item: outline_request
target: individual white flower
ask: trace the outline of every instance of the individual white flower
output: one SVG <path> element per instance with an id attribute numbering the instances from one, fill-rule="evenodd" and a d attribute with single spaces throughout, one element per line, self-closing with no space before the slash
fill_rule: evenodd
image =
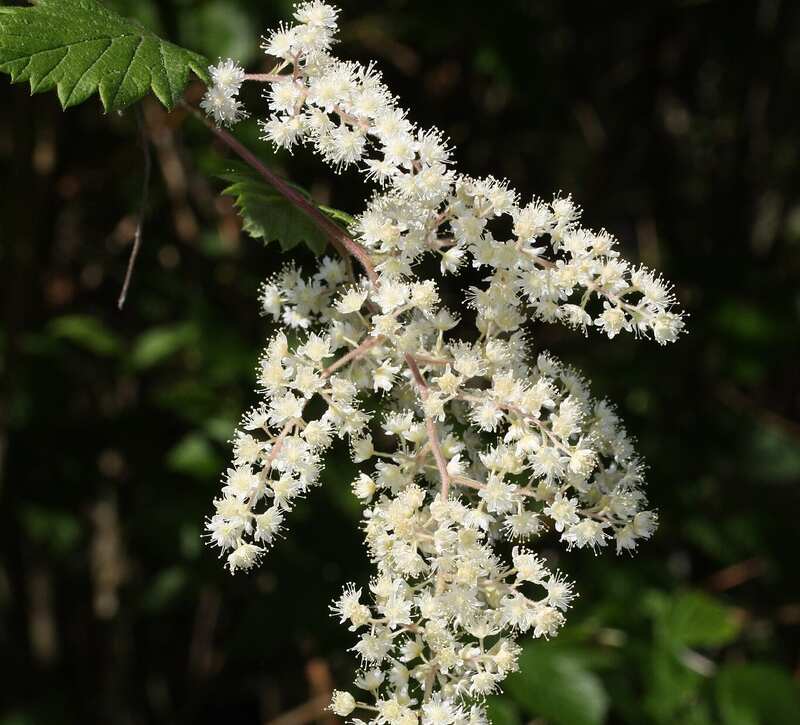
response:
<path id="1" fill-rule="evenodd" d="M 451 725 L 459 714 L 459 710 L 453 701 L 443 699 L 440 693 L 435 693 L 429 702 L 422 705 L 422 725 Z"/>
<path id="2" fill-rule="evenodd" d="M 367 297 L 368 292 L 366 289 L 350 288 L 344 292 L 336 304 L 336 309 L 343 314 L 353 313 L 360 311 Z"/>
<path id="3" fill-rule="evenodd" d="M 227 557 L 227 564 L 232 574 L 239 570 L 247 570 L 256 565 L 264 550 L 260 547 L 253 544 L 246 543 L 242 543 Z"/>
<path id="4" fill-rule="evenodd" d="M 630 324 L 624 311 L 619 307 L 612 306 L 606 301 L 604 301 L 604 311 L 595 319 L 594 324 L 601 329 L 612 339 L 624 329 L 629 330 Z"/>
<path id="5" fill-rule="evenodd" d="M 329 339 L 320 336 L 314 333 L 311 333 L 304 344 L 297 348 L 297 353 L 306 356 L 311 360 L 318 363 L 331 355 L 330 343 Z"/>
<path id="6" fill-rule="evenodd" d="M 246 118 L 247 114 L 242 103 L 224 87 L 218 86 L 211 86 L 207 90 L 199 106 L 213 118 L 217 125 L 231 126 Z"/>
<path id="7" fill-rule="evenodd" d="M 514 565 L 517 571 L 517 578 L 522 581 L 532 582 L 540 585 L 548 574 L 548 572 L 544 564 L 536 555 L 531 552 L 523 550 L 518 547 L 514 547 L 512 556 Z"/>
<path id="8" fill-rule="evenodd" d="M 489 512 L 497 512 L 501 513 L 512 509 L 516 500 L 515 497 L 516 485 L 507 483 L 500 476 L 492 476 L 489 480 L 479 492 L 479 497 L 486 503 L 486 507 Z"/>
<path id="9" fill-rule="evenodd" d="M 356 686 L 367 691 L 374 691 L 378 689 L 384 681 L 385 675 L 380 669 L 372 669 L 366 671 L 355 680 Z"/>
<path id="10" fill-rule="evenodd" d="M 329 708 L 333 713 L 341 717 L 347 717 L 353 712 L 356 706 L 356 701 L 352 694 L 345 691 L 335 690 L 332 695 L 331 701 Z"/>
<path id="11" fill-rule="evenodd" d="M 374 447 L 372 437 L 368 435 L 361 438 L 351 440 L 352 459 L 354 463 L 360 463 L 369 460 L 374 455 Z"/>
<path id="12" fill-rule="evenodd" d="M 576 596 L 573 592 L 573 584 L 564 577 L 560 572 L 551 575 L 544 585 L 547 591 L 546 603 L 550 606 L 563 611 L 569 607 L 572 600 Z"/>
<path id="13" fill-rule="evenodd" d="M 596 554 L 597 547 L 602 547 L 605 543 L 607 536 L 604 531 L 604 525 L 600 522 L 585 518 L 576 523 L 568 526 L 562 534 L 561 540 L 567 543 L 569 549 L 574 545 L 581 549 L 585 546 L 592 548 Z"/>
<path id="14" fill-rule="evenodd" d="M 231 59 L 227 59 L 219 62 L 216 66 L 211 66 L 209 69 L 213 84 L 224 92 L 233 95 L 237 94 L 241 86 L 245 79 L 245 72 L 238 63 Z"/>
<path id="15" fill-rule="evenodd" d="M 561 494 L 557 494 L 551 503 L 543 508 L 543 512 L 552 518 L 555 524 L 556 531 L 562 532 L 566 526 L 570 526 L 578 522 L 579 518 L 577 512 L 577 502 L 573 499 L 565 497 Z"/>
<path id="16" fill-rule="evenodd" d="M 387 392 L 391 390 L 394 384 L 394 378 L 400 369 L 400 365 L 392 365 L 389 360 L 384 360 L 373 372 L 373 390 L 376 391 L 382 390 Z"/>
<path id="17" fill-rule="evenodd" d="M 533 615 L 534 633 L 534 637 L 543 637 L 547 638 L 555 636 L 560 628 L 564 623 L 564 616 L 556 608 L 548 606 L 539 606 Z"/>
<path id="18" fill-rule="evenodd" d="M 391 312 L 407 302 L 409 294 L 409 290 L 408 286 L 400 283 L 387 283 L 382 285 L 375 298 L 383 313 Z"/>
<path id="19" fill-rule="evenodd" d="M 361 589 L 356 589 L 354 584 L 351 583 L 345 587 L 342 595 L 330 607 L 332 614 L 340 617 L 340 622 L 343 623 L 349 620 L 353 629 L 363 626 L 369 621 L 370 615 L 369 608 L 360 602 L 361 593 Z"/>

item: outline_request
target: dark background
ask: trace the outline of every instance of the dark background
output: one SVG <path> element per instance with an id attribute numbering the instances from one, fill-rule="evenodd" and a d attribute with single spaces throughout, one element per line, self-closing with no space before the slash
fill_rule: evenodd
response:
<path id="1" fill-rule="evenodd" d="M 796 576 L 800 511 L 800 235 L 798 93 L 800 82 L 800 6 L 787 0 L 752 2 L 390 2 L 343 1 L 341 55 L 379 62 L 389 83 L 421 125 L 438 125 L 453 139 L 461 172 L 506 176 L 523 195 L 571 191 L 585 209 L 585 222 L 619 235 L 625 255 L 664 271 L 689 314 L 689 334 L 667 348 L 630 339 L 585 338 L 556 327 L 537 326 L 534 340 L 585 371 L 597 394 L 616 401 L 651 468 L 648 486 L 662 526 L 635 558 L 544 548 L 577 581 L 581 596 L 557 640 L 527 644 L 522 669 L 492 706 L 497 725 L 531 721 L 568 725 L 672 723 L 745 725 L 800 723 L 800 587 Z M 143 247 L 126 308 L 115 308 L 140 200 L 144 160 L 135 110 L 104 117 L 96 98 L 63 114 L 53 93 L 33 97 L 3 76 L 0 83 L 0 293 L 2 297 L 0 431 L 0 724 L 79 723 L 328 723 L 318 710 L 332 686 L 349 687 L 355 660 L 347 651 L 353 636 L 327 616 L 327 603 L 348 579 L 364 584 L 370 572 L 357 530 L 358 507 L 348 488 L 352 470 L 340 455 L 328 464 L 324 486 L 292 514 L 288 535 L 254 574 L 230 577 L 199 535 L 229 454 L 226 442 L 241 411 L 253 402 L 253 369 L 270 327 L 257 313 L 257 285 L 286 258 L 240 233 L 238 219 L 213 174 L 224 158 L 202 125 L 147 100 L 141 107 L 142 125 L 152 148 L 153 170 Z M 234 55 L 254 70 L 267 69 L 257 47 L 261 33 L 289 15 L 288 2 L 119 0 L 111 4 L 169 38 L 212 57 Z M 272 165 L 338 208 L 359 211 L 366 192 L 354 174 L 330 175 L 308 151 L 275 158 L 249 122 L 237 132 Z"/>

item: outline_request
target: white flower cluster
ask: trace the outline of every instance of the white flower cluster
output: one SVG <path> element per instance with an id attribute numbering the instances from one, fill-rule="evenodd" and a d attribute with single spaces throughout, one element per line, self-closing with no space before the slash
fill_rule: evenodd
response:
<path id="1" fill-rule="evenodd" d="M 344 717 L 358 710 L 371 725 L 448 725 L 487 722 L 482 702 L 518 664 L 517 636 L 552 637 L 558 632 L 573 596 L 573 585 L 530 549 L 540 535 L 551 531 L 569 548 L 633 550 L 657 525 L 642 490 L 643 467 L 612 405 L 593 399 L 583 377 L 545 352 L 532 357 L 522 326 L 532 317 L 583 328 L 596 327 L 612 338 L 624 330 L 665 343 L 676 338 L 683 326 L 670 289 L 656 274 L 620 259 L 612 236 L 580 228 L 578 209 L 569 197 L 523 204 L 505 182 L 456 175 L 442 135 L 413 127 L 373 70 L 330 56 L 338 11 L 317 0 L 296 6 L 297 25 L 276 30 L 265 41 L 265 50 L 280 59 L 268 95 L 272 116 L 263 124 L 265 137 L 282 147 L 307 141 L 335 168 L 355 164 L 382 187 L 350 229 L 366 260 L 367 277 L 355 277 L 346 262 L 325 258 L 310 278 L 290 264 L 261 288 L 262 310 L 284 328 L 271 339 L 259 365 L 258 384 L 263 401 L 245 415 L 235 435 L 233 461 L 207 527 L 210 539 L 223 550 L 231 571 L 251 568 L 280 533 L 295 500 L 320 482 L 324 454 L 336 438 L 347 440 L 353 461 L 363 467 L 351 488 L 364 505 L 363 527 L 369 554 L 377 570 L 367 590 L 349 584 L 331 610 L 359 636 L 354 649 L 363 665 L 354 684 L 362 694 L 336 691 L 330 709 Z M 461 318 L 442 304 L 435 280 L 422 277 L 423 257 L 436 255 L 443 276 L 469 265 L 486 270 L 485 284 L 466 293 L 476 332 L 458 340 L 453 331 Z M 498 240 L 493 222 L 510 217 L 513 237 Z"/>
<path id="2" fill-rule="evenodd" d="M 653 338 L 660 343 L 674 341 L 683 327 L 682 316 L 673 310 L 675 300 L 671 287 L 653 272 L 620 259 L 613 236 L 604 231 L 594 232 L 579 225 L 580 210 L 570 197 L 556 196 L 550 203 L 536 198 L 524 204 L 506 182 L 492 178 L 474 179 L 454 172 L 450 150 L 437 129 L 421 130 L 410 122 L 373 67 L 338 60 L 330 54 L 337 11 L 319 1 L 301 4 L 296 15 L 302 24 L 272 32 L 264 44 L 265 51 L 280 58 L 277 71 L 290 70 L 271 83 L 268 98 L 271 115 L 262 125 L 265 138 L 282 148 L 308 142 L 335 169 L 354 165 L 384 189 L 374 196 L 355 227 L 358 240 L 374 254 L 377 268 L 385 278 L 395 280 L 414 275 L 411 268 L 426 253 L 436 253 L 443 273 L 453 273 L 471 260 L 473 266 L 490 270 L 487 288 L 472 291 L 472 303 L 478 311 L 478 330 L 513 331 L 531 314 L 546 321 L 559 321 L 585 330 L 594 325 L 612 338 L 624 330 Z M 513 234 L 507 239 L 497 238 L 493 229 L 509 219 Z"/>
<path id="3" fill-rule="evenodd" d="M 212 85 L 208 88 L 200 104 L 201 108 L 214 119 L 218 126 L 223 125 L 233 125 L 247 116 L 242 103 L 238 98 L 239 91 L 245 79 L 245 72 L 235 61 L 229 59 L 219 62 L 218 66 L 212 66 L 209 70 L 212 81 Z"/>

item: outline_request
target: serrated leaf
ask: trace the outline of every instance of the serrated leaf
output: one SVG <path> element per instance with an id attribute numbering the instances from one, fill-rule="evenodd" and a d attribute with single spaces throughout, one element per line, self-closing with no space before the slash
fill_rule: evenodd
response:
<path id="1" fill-rule="evenodd" d="M 10 74 L 13 82 L 29 81 L 32 94 L 56 89 L 63 108 L 73 107 L 98 92 L 106 112 L 120 110 L 140 99 L 151 90 L 166 108 L 171 109 L 180 100 L 191 70 L 207 83 L 207 61 L 200 55 L 160 39 L 136 21 L 119 15 L 93 0 L 32 0 L 33 7 L 0 7 L 0 71 Z"/>
<path id="2" fill-rule="evenodd" d="M 311 220 L 263 181 L 248 170 L 238 169 L 223 174 L 222 178 L 230 183 L 222 193 L 234 197 L 236 206 L 242 219 L 243 228 L 250 236 L 263 240 L 265 244 L 278 241 L 283 251 L 287 251 L 304 242 L 315 254 L 320 255 L 326 248 L 328 241 L 326 237 Z M 334 218 L 330 211 L 335 211 L 342 216 L 344 212 L 322 208 L 327 213 Z M 306 191 L 300 190 L 307 196 Z"/>

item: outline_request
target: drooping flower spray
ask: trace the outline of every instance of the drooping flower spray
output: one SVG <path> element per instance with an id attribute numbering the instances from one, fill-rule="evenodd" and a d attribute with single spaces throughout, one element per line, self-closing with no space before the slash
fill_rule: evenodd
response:
<path id="1" fill-rule="evenodd" d="M 255 77 L 267 85 L 268 116 L 261 122 L 264 139 L 281 148 L 308 145 L 336 170 L 356 167 L 375 190 L 344 236 L 343 250 L 356 260 L 323 258 L 316 273 L 306 277 L 292 264 L 263 284 L 261 310 L 300 339 L 293 345 L 282 331 L 269 340 L 258 369 L 259 404 L 244 416 L 233 441 L 233 460 L 207 526 L 209 539 L 223 551 L 230 571 L 254 567 L 284 528 L 295 501 L 320 483 L 325 454 L 335 438 L 344 439 L 361 471 L 351 487 L 363 504 L 363 532 L 376 573 L 370 581 L 347 585 L 330 610 L 355 633 L 360 668 L 353 689 L 334 693 L 332 712 L 379 725 L 485 723 L 483 701 L 518 664 L 518 636 L 555 637 L 575 594 L 573 584 L 532 550 L 542 533 L 552 529 L 567 547 L 628 551 L 652 535 L 657 523 L 643 492 L 643 467 L 612 404 L 592 397 L 586 379 L 547 352 L 533 353 L 524 329 L 534 319 L 615 337 L 625 332 L 663 344 L 677 339 L 684 325 L 670 286 L 655 273 L 622 260 L 611 235 L 580 226 L 580 209 L 569 196 L 524 200 L 502 179 L 468 177 L 455 171 L 450 147 L 438 129 L 419 129 L 385 86 L 376 68 L 337 59 L 332 53 L 339 11 L 316 0 L 295 7 L 296 24 L 271 31 L 262 47 L 277 62 L 271 74 Z M 216 65 L 203 107 L 218 124 L 233 124 L 245 114 L 237 93 L 246 76 L 234 62 Z M 440 275 L 456 277 L 469 265 L 484 275 L 481 285 L 466 288 L 464 319 L 441 303 L 436 279 L 422 276 L 423 260 L 436 258 Z M 513 234 L 497 239 L 489 222 L 509 218 Z M 364 401 L 380 395 L 382 413 L 374 415 Z M 392 444 L 376 450 L 377 431 Z"/>

